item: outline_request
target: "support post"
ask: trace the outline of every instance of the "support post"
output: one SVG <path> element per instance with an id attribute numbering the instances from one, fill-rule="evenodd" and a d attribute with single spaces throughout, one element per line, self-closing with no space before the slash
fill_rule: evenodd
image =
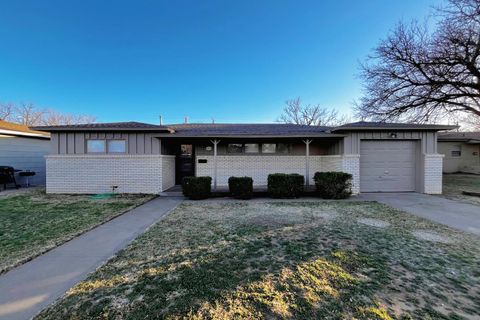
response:
<path id="1" fill-rule="evenodd" d="M 308 186 L 310 185 L 309 178 L 310 177 L 309 170 L 309 158 L 310 152 L 309 148 L 310 144 L 312 141 L 311 139 L 306 139 L 302 141 L 305 143 L 306 149 L 306 155 L 305 159 L 306 163 L 306 172 L 305 176 L 306 186 Z"/>
<path id="2" fill-rule="evenodd" d="M 214 144 L 214 175 L 213 179 L 214 183 L 214 191 L 218 190 L 217 189 L 217 146 L 220 141 L 220 140 L 215 139 L 210 141 Z"/>

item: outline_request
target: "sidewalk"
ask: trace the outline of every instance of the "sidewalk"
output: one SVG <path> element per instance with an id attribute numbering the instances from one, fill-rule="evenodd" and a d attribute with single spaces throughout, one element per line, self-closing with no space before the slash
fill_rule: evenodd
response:
<path id="1" fill-rule="evenodd" d="M 65 293 L 69 289 L 77 283 L 85 279 L 87 275 L 93 271 L 148 228 L 180 203 L 182 199 L 159 197 L 96 228 L 0 276 L 0 320 L 29 319 Z"/>

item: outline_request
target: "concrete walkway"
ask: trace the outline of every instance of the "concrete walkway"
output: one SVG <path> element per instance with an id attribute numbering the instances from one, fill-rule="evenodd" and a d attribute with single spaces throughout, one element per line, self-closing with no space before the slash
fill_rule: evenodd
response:
<path id="1" fill-rule="evenodd" d="M 0 319 L 29 319 L 65 293 L 68 289 L 84 279 L 89 274 L 142 233 L 150 226 L 164 216 L 182 201 L 182 199 L 170 198 L 157 198 L 100 226 L 0 276 Z"/>
<path id="2" fill-rule="evenodd" d="M 443 198 L 442 197 L 416 193 L 365 193 L 355 197 L 359 200 L 374 200 L 386 204 L 390 206 L 416 215 L 454 228 L 475 234 L 480 236 L 480 206 L 460 202 Z"/>

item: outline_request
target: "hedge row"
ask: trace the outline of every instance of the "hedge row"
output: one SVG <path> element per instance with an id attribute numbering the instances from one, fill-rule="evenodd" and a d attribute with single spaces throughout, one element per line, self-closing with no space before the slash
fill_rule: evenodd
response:
<path id="1" fill-rule="evenodd" d="M 314 179 L 316 188 L 316 192 L 319 197 L 327 199 L 342 199 L 347 198 L 352 194 L 351 187 L 352 175 L 344 172 L 315 172 Z M 297 174 L 274 173 L 268 175 L 268 194 L 273 198 L 297 198 L 303 194 L 305 181 L 304 176 Z M 205 199 L 211 196 L 211 187 L 212 177 L 185 177 L 182 182 L 182 186 L 183 194 L 187 197 L 194 200 Z M 238 199 L 250 199 L 253 195 L 253 179 L 250 177 L 230 177 L 228 181 L 231 196 Z"/>

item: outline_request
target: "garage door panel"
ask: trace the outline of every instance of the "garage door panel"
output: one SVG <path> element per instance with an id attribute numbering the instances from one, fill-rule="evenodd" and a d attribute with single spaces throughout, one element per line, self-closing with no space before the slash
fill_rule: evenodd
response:
<path id="1" fill-rule="evenodd" d="M 415 141 L 390 140 L 386 141 L 376 140 L 362 140 L 361 144 L 360 171 L 360 185 L 362 192 L 382 192 L 411 191 L 415 191 Z"/>

